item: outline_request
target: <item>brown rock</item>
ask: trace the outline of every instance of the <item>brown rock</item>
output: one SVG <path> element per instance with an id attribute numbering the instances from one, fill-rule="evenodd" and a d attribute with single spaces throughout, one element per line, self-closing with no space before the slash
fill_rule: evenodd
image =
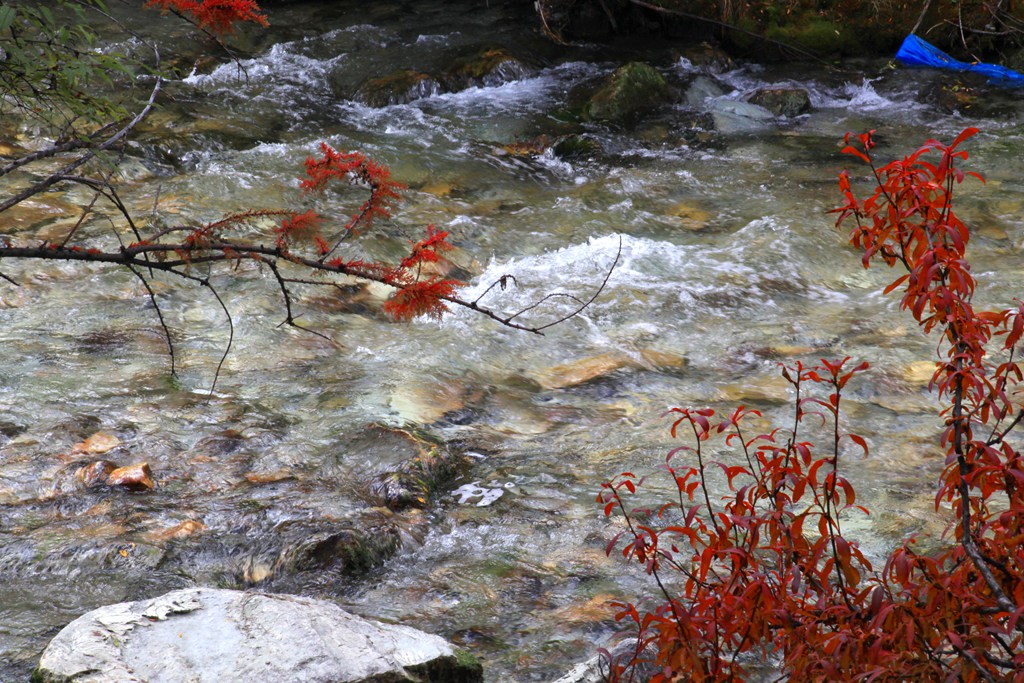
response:
<path id="1" fill-rule="evenodd" d="M 454 186 L 450 183 L 446 182 L 434 182 L 420 188 L 421 191 L 441 198 L 445 198 L 450 196 L 454 190 Z"/>
<path id="2" fill-rule="evenodd" d="M 483 394 L 479 389 L 471 384 L 459 379 L 443 381 L 424 381 L 406 382 L 398 386 L 390 399 L 390 406 L 404 421 L 421 424 L 431 424 L 438 421 L 448 414 L 478 403 L 483 399 Z"/>
<path id="3" fill-rule="evenodd" d="M 91 487 L 106 484 L 109 474 L 116 470 L 116 466 L 112 463 L 104 460 L 99 460 L 84 466 L 78 469 L 75 474 L 77 480 L 87 487 Z"/>
<path id="4" fill-rule="evenodd" d="M 668 212 L 669 216 L 679 219 L 683 227 L 689 230 L 698 231 L 707 228 L 712 218 L 710 213 L 702 209 L 687 203 L 681 202 L 670 208 Z"/>
<path id="5" fill-rule="evenodd" d="M 628 359 L 618 355 L 609 353 L 600 355 L 579 361 L 552 367 L 539 372 L 534 378 L 544 389 L 562 389 L 580 385 L 608 375 L 623 368 L 632 366 L 632 362 Z"/>
<path id="6" fill-rule="evenodd" d="M 730 56 L 719 47 L 707 42 L 703 42 L 698 45 L 689 47 L 683 52 L 683 56 L 695 66 L 705 68 L 714 73 L 732 70 L 736 66 Z"/>
<path id="7" fill-rule="evenodd" d="M 121 444 L 121 441 L 115 436 L 102 432 L 97 432 L 84 441 L 74 445 L 71 452 L 76 453 L 101 454 L 112 450 Z"/>
<path id="8" fill-rule="evenodd" d="M 76 215 L 79 211 L 75 206 L 47 195 L 41 195 L 50 199 L 46 202 L 35 200 L 27 200 L 5 211 L 5 231 L 11 234 L 35 228 L 37 229 L 56 221 L 60 226 L 60 235 L 64 236 L 75 223 Z"/>
<path id="9" fill-rule="evenodd" d="M 28 150 L 21 147 L 4 142 L 0 142 L 0 156 L 7 157 L 17 157 L 27 153 Z"/>
<path id="10" fill-rule="evenodd" d="M 681 370 L 687 366 L 688 360 L 683 356 L 675 353 L 659 351 L 654 349 L 641 349 L 639 353 L 645 364 L 649 365 L 652 369 L 660 371 L 676 371 Z"/>
<path id="11" fill-rule="evenodd" d="M 762 404 L 781 404 L 789 402 L 791 385 L 781 376 L 773 375 L 762 377 L 754 377 L 739 383 L 733 383 L 719 387 L 721 400 L 734 404 L 738 403 L 745 404 L 749 403 Z"/>
<path id="12" fill-rule="evenodd" d="M 517 141 L 500 146 L 500 151 L 504 154 L 515 157 L 535 157 L 541 155 L 551 146 L 552 142 L 545 134 L 535 138 Z"/>
<path id="13" fill-rule="evenodd" d="M 614 604 L 622 598 L 611 594 L 599 594 L 581 604 L 568 605 L 559 609 L 555 613 L 559 622 L 578 625 L 583 624 L 591 624 L 606 621 L 613 621 L 616 611 Z"/>
<path id="14" fill-rule="evenodd" d="M 246 583 L 251 584 L 256 584 L 265 580 L 273 575 L 273 569 L 267 562 L 255 562 L 251 561 L 244 566 L 243 571 L 243 577 Z"/>
<path id="15" fill-rule="evenodd" d="M 175 526 L 165 529 L 147 534 L 147 539 L 153 541 L 162 541 L 179 538 L 183 538 L 208 529 L 205 524 L 197 520 L 187 520 Z"/>
<path id="16" fill-rule="evenodd" d="M 141 491 L 153 489 L 155 486 L 150 467 L 147 463 L 138 463 L 127 466 L 118 468 L 110 472 L 107 478 L 107 484 L 110 486 L 119 486 L 134 491 Z"/>
<path id="17" fill-rule="evenodd" d="M 910 384 L 916 387 L 925 388 L 931 381 L 933 377 L 937 366 L 935 362 L 929 361 L 921 361 L 911 363 L 904 369 L 903 374 L 904 379 Z"/>
<path id="18" fill-rule="evenodd" d="M 532 69 L 502 48 L 491 48 L 457 61 L 445 76 L 445 81 L 451 90 L 457 91 L 476 86 L 495 86 L 522 79 L 530 75 Z"/>
<path id="19" fill-rule="evenodd" d="M 245 479 L 251 483 L 258 484 L 271 483 L 294 478 L 293 472 L 287 469 L 283 468 L 270 472 L 258 472 L 252 471 L 248 472 L 244 475 Z"/>

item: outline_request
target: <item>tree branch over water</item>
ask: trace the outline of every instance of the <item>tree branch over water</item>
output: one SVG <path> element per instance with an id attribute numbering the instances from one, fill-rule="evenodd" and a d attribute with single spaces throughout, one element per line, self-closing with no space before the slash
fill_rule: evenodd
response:
<path id="1" fill-rule="evenodd" d="M 81 15 L 92 8 L 152 49 L 156 67 L 146 67 L 126 57 L 104 58 L 95 66 L 86 60 L 94 38 L 87 30 L 67 35 L 45 11 L 0 16 L 0 34 L 8 54 L 0 74 L 27 85 L 22 93 L 8 90 L 0 77 L 0 93 L 17 118 L 45 122 L 50 141 L 0 164 L 0 177 L 29 179 L 28 183 L 0 198 L 0 233 L 6 220 L 28 200 L 46 202 L 47 194 L 77 186 L 88 191 L 85 199 L 75 198 L 77 217 L 68 229 L 40 240 L 0 238 L 0 280 L 11 286 L 21 286 L 8 266 L 13 262 L 77 262 L 125 269 L 141 282 L 155 310 L 168 345 L 172 375 L 177 369 L 172 332 L 152 280 L 161 273 L 208 289 L 226 316 L 233 341 L 235 333 L 230 304 L 220 291 L 227 282 L 241 277 L 238 266 L 246 262 L 254 264 L 277 285 L 286 325 L 330 340 L 330 336 L 297 323 L 296 302 L 300 288 L 341 288 L 344 277 L 386 285 L 392 292 L 382 309 L 398 322 L 421 316 L 440 318 L 453 307 L 463 307 L 509 328 L 540 335 L 547 329 L 582 314 L 605 289 L 621 255 L 621 245 L 602 280 L 591 293 L 551 292 L 509 311 L 481 299 L 518 281 L 503 275 L 473 301 L 458 293 L 466 283 L 446 275 L 449 234 L 430 225 L 397 263 L 345 256 L 357 237 L 393 215 L 405 187 L 392 179 L 388 167 L 356 151 L 337 150 L 321 143 L 320 156 L 307 158 L 301 188 L 308 195 L 340 188 L 366 192 L 351 219 L 335 230 L 325 230 L 326 218 L 310 210 L 248 208 L 205 223 L 186 219 L 165 228 L 159 221 L 159 189 L 150 216 L 138 218 L 115 178 L 130 150 L 128 144 L 134 131 L 159 106 L 166 75 L 161 73 L 158 49 L 87 0 L 76 0 L 60 6 Z M 34 71 L 27 46 L 42 38 L 64 66 L 117 72 L 127 92 L 136 86 L 139 71 L 153 79 L 146 99 L 133 108 L 103 95 L 91 95 L 84 107 L 74 81 L 40 99 L 48 74 Z M 261 14 L 234 18 L 203 14 L 185 17 L 221 44 L 236 20 L 266 24 Z M 179 3 L 162 1 L 151 4 L 179 14 Z M 96 227 L 101 220 L 110 223 L 109 230 Z M 555 310 L 546 317 L 537 313 Z"/>

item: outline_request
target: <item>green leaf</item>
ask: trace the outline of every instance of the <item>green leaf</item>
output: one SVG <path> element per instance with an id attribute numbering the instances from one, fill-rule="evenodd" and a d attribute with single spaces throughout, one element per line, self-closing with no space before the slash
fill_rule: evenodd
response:
<path id="1" fill-rule="evenodd" d="M 16 10 L 12 7 L 4 5 L 6 6 L 0 6 L 0 31 L 6 31 L 13 25 L 16 15 Z"/>

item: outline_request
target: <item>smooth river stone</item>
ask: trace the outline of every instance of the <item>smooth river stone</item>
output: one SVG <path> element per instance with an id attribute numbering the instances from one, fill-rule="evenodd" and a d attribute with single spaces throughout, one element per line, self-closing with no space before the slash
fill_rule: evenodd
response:
<path id="1" fill-rule="evenodd" d="M 627 358 L 616 354 L 609 353 L 596 356 L 569 363 L 548 368 L 537 372 L 533 377 L 543 388 L 548 390 L 574 387 L 606 376 L 623 368 L 636 366 L 634 362 Z"/>
<path id="2" fill-rule="evenodd" d="M 207 588 L 177 590 L 154 599 L 106 606 L 83 615 L 59 632 L 43 653 L 32 680 L 45 683 L 74 680 L 81 683 L 123 683 L 145 681 L 168 683 L 222 683 L 264 681 L 302 681 L 306 683 L 404 682 L 473 683 L 483 680 L 480 664 L 439 637 L 409 627 L 373 622 L 349 613 L 331 602 L 300 597 Z"/>
<path id="3" fill-rule="evenodd" d="M 148 463 L 139 463 L 115 469 L 108 474 L 106 483 L 110 486 L 119 486 L 126 489 L 136 491 L 150 490 L 154 488 L 155 484 L 152 478 L 152 473 Z"/>
<path id="4" fill-rule="evenodd" d="M 73 446 L 72 453 L 102 454 L 114 449 L 122 443 L 116 436 L 101 432 L 97 432 L 83 441 Z"/>

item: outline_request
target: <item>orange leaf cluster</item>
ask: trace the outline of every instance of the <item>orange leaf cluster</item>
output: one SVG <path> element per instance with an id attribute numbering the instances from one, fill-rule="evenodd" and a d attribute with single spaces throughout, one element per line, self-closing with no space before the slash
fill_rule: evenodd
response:
<path id="1" fill-rule="evenodd" d="M 432 278 L 400 286 L 392 297 L 387 300 L 384 305 L 384 310 L 397 320 L 407 322 L 421 315 L 425 315 L 439 319 L 448 310 L 443 298 L 453 296 L 457 287 L 463 284 L 457 280 Z"/>
<path id="2" fill-rule="evenodd" d="M 436 263 L 441 259 L 440 252 L 452 250 L 452 245 L 445 240 L 449 234 L 445 231 L 439 231 L 432 225 L 427 225 L 426 236 L 420 241 L 413 243 L 410 254 L 402 260 L 401 267 L 409 269 L 414 268 L 424 263 Z"/>
<path id="3" fill-rule="evenodd" d="M 422 277 L 423 264 L 439 262 L 442 253 L 453 249 L 447 239 L 448 233 L 428 224 L 424 238 L 411 244 L 410 252 L 395 266 L 361 260 L 330 259 L 326 265 L 344 272 L 387 284 L 397 290 L 384 305 L 384 311 L 399 321 L 409 321 L 421 315 L 438 318 L 448 310 L 444 298 L 453 296 L 461 281 L 434 276 Z M 377 163 L 358 152 L 343 152 L 321 143 L 322 157 L 308 157 L 304 165 L 307 178 L 300 183 L 305 192 L 323 192 L 331 181 L 353 182 L 370 187 L 370 196 L 342 230 L 342 239 L 368 228 L 376 217 L 389 218 L 404 186 L 392 180 L 388 167 Z M 279 245 L 307 225 L 314 226 L 315 214 L 311 212 L 285 220 L 278 232 Z M 324 242 L 318 242 L 320 257 L 325 257 L 334 250 Z"/>
<path id="4" fill-rule="evenodd" d="M 371 190 L 370 195 L 346 226 L 345 234 L 354 234 L 370 226 L 375 218 L 390 219 L 391 211 L 400 199 L 400 192 L 405 186 L 391 179 L 389 168 L 370 159 L 358 152 L 340 152 L 325 143 L 321 143 L 322 158 L 307 158 L 305 165 L 306 178 L 299 184 L 306 192 L 319 192 L 324 190 L 329 182 L 346 180 L 368 186 Z"/>
<path id="5" fill-rule="evenodd" d="M 222 36 L 232 33 L 236 24 L 243 22 L 252 22 L 264 27 L 270 25 L 255 0 L 147 0 L 145 7 L 150 8 L 159 8 L 162 12 L 173 11 L 192 19 L 200 28 Z"/>
<path id="6" fill-rule="evenodd" d="M 320 227 L 323 219 L 314 211 L 310 210 L 300 214 L 292 214 L 284 218 L 279 227 L 274 230 L 277 237 L 276 243 L 279 249 L 287 249 L 290 243 L 294 241 L 315 242 L 319 253 L 323 254 L 327 253 L 328 247 L 326 242 L 320 234 Z"/>

